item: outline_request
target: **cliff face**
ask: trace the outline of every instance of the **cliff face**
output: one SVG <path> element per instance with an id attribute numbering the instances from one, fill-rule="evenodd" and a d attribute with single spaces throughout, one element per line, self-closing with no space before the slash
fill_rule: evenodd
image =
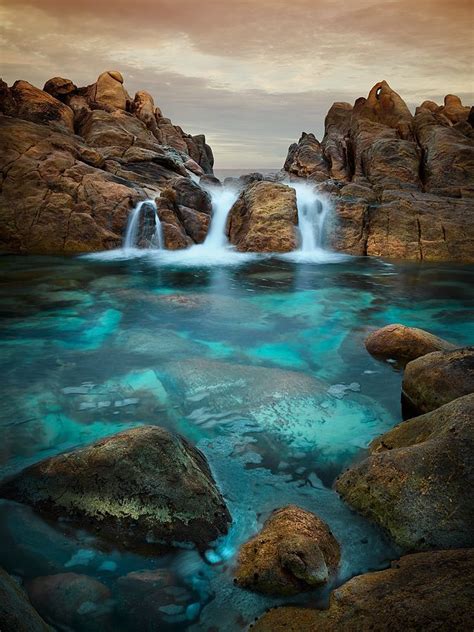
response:
<path id="1" fill-rule="evenodd" d="M 320 144 L 311 134 L 303 134 L 299 142 L 290 147 L 284 168 L 289 175 L 313 180 L 319 188 L 331 196 L 335 210 L 331 234 L 333 249 L 357 255 L 371 255 L 402 259 L 431 260 L 474 261 L 474 114 L 472 109 L 463 106 L 459 98 L 453 95 L 446 96 L 443 107 L 426 100 L 412 115 L 401 97 L 384 81 L 374 85 L 367 98 L 357 99 L 353 107 L 347 103 L 334 103 L 325 119 L 325 136 Z"/>
<path id="2" fill-rule="evenodd" d="M 162 115 L 147 92 L 141 91 L 132 99 L 125 89 L 119 71 L 102 72 L 95 84 L 79 89 L 69 80 L 58 77 L 48 80 L 42 91 L 25 81 L 17 81 L 11 88 L 0 80 L 0 166 L 2 176 L 0 202 L 0 249 L 7 252 L 68 254 L 108 249 L 120 246 L 130 209 L 138 200 L 157 196 L 162 189 L 179 176 L 190 179 L 190 175 L 212 174 L 213 154 L 203 135 L 191 136 Z M 173 213 L 186 245 L 195 243 L 180 220 Z M 164 232 L 169 228 L 165 221 Z"/>

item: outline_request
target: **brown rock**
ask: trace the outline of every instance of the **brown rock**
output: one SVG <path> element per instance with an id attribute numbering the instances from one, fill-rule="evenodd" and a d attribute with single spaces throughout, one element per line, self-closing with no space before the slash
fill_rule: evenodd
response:
<path id="1" fill-rule="evenodd" d="M 10 577 L 4 570 L 0 568 L 0 630 L 7 632 L 11 631 L 22 632 L 53 632 L 52 630 L 34 609 L 27 597 L 25 593 L 15 580 Z"/>
<path id="2" fill-rule="evenodd" d="M 325 134 L 322 143 L 324 154 L 329 164 L 331 177 L 341 180 L 346 180 L 351 177 L 353 168 L 348 142 L 348 137 L 350 128 L 352 112 L 352 105 L 344 102 L 336 102 L 331 107 L 327 114 L 325 121 Z"/>
<path id="3" fill-rule="evenodd" d="M 71 81 L 69 79 L 65 79 L 61 77 L 54 77 L 46 82 L 43 88 L 43 90 L 52 96 L 56 99 L 60 101 L 67 101 L 68 97 L 72 96 L 77 90 L 77 86 Z"/>
<path id="4" fill-rule="evenodd" d="M 235 577 L 236 583 L 243 588 L 267 594 L 289 595 L 312 589 L 328 581 L 329 577 L 335 573 L 340 559 L 339 545 L 326 524 L 319 517 L 312 513 L 295 506 L 289 506 L 276 510 L 266 521 L 260 533 L 243 545 L 240 549 Z"/>
<path id="5" fill-rule="evenodd" d="M 370 447 L 372 455 L 340 476 L 336 483 L 336 489 L 350 505 L 385 528 L 399 546 L 410 551 L 438 548 L 470 547 L 474 545 L 474 535 L 470 526 L 474 518 L 474 498 L 471 491 L 474 481 L 474 435 L 472 421 L 474 417 L 474 394 L 457 399 L 431 412 L 400 424 L 374 441 Z"/>
<path id="6" fill-rule="evenodd" d="M 288 606 L 271 610 L 257 621 L 251 632 L 350 632 L 372 630 L 379 632 L 393 632 L 397 630 L 411 630 L 435 631 L 447 629 L 460 632 L 469 629 L 472 619 L 472 583 L 474 579 L 474 551 L 467 549 L 444 551 L 408 555 L 393 563 L 391 569 L 359 575 L 332 592 L 329 610 L 314 610 Z"/>
<path id="7" fill-rule="evenodd" d="M 50 458 L 28 468 L 0 486 L 0 496 L 28 504 L 44 514 L 54 517 L 67 517 L 72 523 L 95 530 L 103 536 L 117 541 L 122 545 L 140 547 L 161 542 L 193 542 L 201 549 L 218 536 L 226 532 L 230 517 L 222 497 L 216 487 L 205 456 L 183 438 L 157 426 L 141 426 L 104 439 L 84 448 Z"/>
<path id="8" fill-rule="evenodd" d="M 408 363 L 405 369 L 402 386 L 402 397 L 406 410 L 414 414 L 422 414 L 433 410 L 457 398 L 474 392 L 474 347 L 466 347 L 448 351 L 441 351 L 430 353 Z"/>
<path id="9" fill-rule="evenodd" d="M 444 106 L 439 109 L 440 113 L 446 117 L 452 124 L 455 124 L 462 121 L 467 121 L 469 116 L 470 111 L 470 107 L 463 106 L 461 99 L 455 95 L 450 94 L 445 96 L 444 102 Z"/>
<path id="10" fill-rule="evenodd" d="M 183 225 L 177 216 L 174 202 L 165 197 L 161 197 L 156 199 L 158 217 L 160 219 L 163 236 L 164 246 L 167 250 L 174 250 L 186 248 L 194 243 L 192 239 L 187 235 Z M 168 190 L 165 189 L 161 194 L 167 195 Z"/>
<path id="11" fill-rule="evenodd" d="M 391 324 L 373 332 L 366 338 L 365 345 L 369 353 L 377 357 L 385 359 L 395 359 L 398 363 L 404 364 L 419 357 L 435 351 L 448 350 L 454 349 L 455 345 L 423 330 L 412 327 L 407 327 L 401 324 Z"/>
<path id="12" fill-rule="evenodd" d="M 209 193 L 187 177 L 176 177 L 167 184 L 175 192 L 175 201 L 177 205 L 186 207 L 207 215 L 212 215 L 212 201 Z"/>
<path id="13" fill-rule="evenodd" d="M 101 632 L 110 628 L 111 602 L 111 592 L 105 585 L 91 577 L 74 573 L 63 573 L 61 574 L 39 577 L 27 583 L 27 589 L 31 602 L 45 620 L 61 629 L 79 629 L 85 632 Z"/>
<path id="14" fill-rule="evenodd" d="M 16 81 L 10 89 L 4 83 L 0 92 L 0 112 L 6 115 L 42 124 L 54 124 L 59 126 L 70 132 L 74 132 L 74 118 L 73 111 L 66 105 L 49 94 L 37 88 L 25 81 Z"/>
<path id="15" fill-rule="evenodd" d="M 282 184 L 263 181 L 252 184 L 242 192 L 230 211 L 228 219 L 227 230 L 231 244 L 235 245 L 239 251 L 262 252 L 288 252 L 294 250 L 297 244 L 296 230 L 297 216 L 296 195 L 294 189 Z"/>
<path id="16" fill-rule="evenodd" d="M 110 111 L 127 109 L 127 103 L 131 101 L 130 97 L 123 86 L 123 78 L 120 72 L 116 71 L 106 71 L 99 76 L 96 82 L 87 88 L 87 96 L 91 105 Z"/>
<path id="17" fill-rule="evenodd" d="M 134 115 L 145 124 L 146 127 L 154 134 L 156 138 L 160 139 L 155 113 L 155 107 L 153 98 L 147 91 L 140 91 L 135 94 L 134 102 L 131 105 L 131 110 Z"/>
<path id="18" fill-rule="evenodd" d="M 312 133 L 307 133 L 303 132 L 301 137 L 298 142 L 290 146 L 286 160 L 283 169 L 289 173 L 300 177 L 309 178 L 318 181 L 323 181 L 329 177 L 329 170 L 327 162 L 323 154 L 323 150 L 319 142 Z"/>

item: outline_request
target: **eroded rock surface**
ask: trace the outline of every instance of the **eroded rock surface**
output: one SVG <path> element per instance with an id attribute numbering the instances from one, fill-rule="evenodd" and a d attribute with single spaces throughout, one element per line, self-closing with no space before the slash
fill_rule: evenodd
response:
<path id="1" fill-rule="evenodd" d="M 47 624 L 35 610 L 29 600 L 25 592 L 13 578 L 0 568 L 0 629 L 6 632 L 10 631 L 23 632 L 53 632 L 52 628 Z"/>
<path id="2" fill-rule="evenodd" d="M 289 595 L 312 589 L 327 582 L 335 572 L 339 563 L 340 555 L 339 546 L 326 523 L 313 513 L 295 506 L 287 506 L 273 512 L 257 535 L 242 546 L 239 553 L 235 577 L 236 583 L 243 588 L 267 594 L 282 595 Z"/>
<path id="3" fill-rule="evenodd" d="M 94 530 L 103 537 L 115 540 L 121 544 L 136 547 L 162 542 L 191 541 L 201 548 L 226 531 L 230 517 L 222 497 L 216 487 L 204 455 L 181 437 L 157 426 L 142 426 L 107 438 L 81 449 L 50 458 L 30 467 L 0 486 L 0 496 L 26 503 L 48 516 L 66 517 L 74 523 Z"/>
<path id="4" fill-rule="evenodd" d="M 446 629 L 461 631 L 469 628 L 472 620 L 472 582 L 474 578 L 474 549 L 461 549 L 453 551 L 442 551 L 409 555 L 393 562 L 390 569 L 378 572 L 368 573 L 355 577 L 332 592 L 329 609 L 323 610 L 295 607 L 276 608 L 261 617 L 251 628 L 253 632 L 353 632 L 357 630 L 376 630 L 380 632 L 392 632 L 396 630 L 424 630 L 432 631 Z"/>

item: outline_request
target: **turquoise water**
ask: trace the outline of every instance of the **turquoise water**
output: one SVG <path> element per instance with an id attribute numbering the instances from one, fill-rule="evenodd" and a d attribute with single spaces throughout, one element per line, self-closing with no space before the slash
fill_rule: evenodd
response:
<path id="1" fill-rule="evenodd" d="M 327 521 L 342 545 L 343 559 L 337 583 L 366 570 L 382 568 L 399 553 L 379 530 L 344 506 L 331 487 L 337 474 L 360 456 L 370 441 L 400 420 L 400 374 L 391 363 L 379 363 L 367 354 L 362 341 L 370 329 L 394 322 L 421 327 L 463 345 L 473 341 L 474 268 L 443 265 L 393 264 L 359 258 L 318 265 L 260 258 L 235 267 L 165 267 L 149 257 L 125 260 L 2 257 L 0 290 L 2 379 L 0 465 L 3 475 L 13 474 L 32 462 L 142 423 L 158 424 L 182 433 L 204 452 L 233 517 L 232 529 L 201 558 L 195 550 L 177 550 L 154 558 L 121 551 L 84 532 L 59 523 L 47 523 L 22 505 L 0 500 L 0 565 L 24 581 L 45 574 L 72 571 L 97 577 L 113 591 L 110 607 L 114 631 L 143 629 L 242 630 L 269 606 L 289 601 L 261 597 L 234 587 L 232 573 L 238 546 L 258 530 L 271 510 L 292 502 L 315 512 Z M 118 579 L 132 570 L 166 568 L 175 607 L 156 610 L 156 618 L 141 628 L 122 611 Z M 327 589 L 303 597 L 304 602 L 324 603 Z M 91 616 L 78 630 L 90 629 Z"/>

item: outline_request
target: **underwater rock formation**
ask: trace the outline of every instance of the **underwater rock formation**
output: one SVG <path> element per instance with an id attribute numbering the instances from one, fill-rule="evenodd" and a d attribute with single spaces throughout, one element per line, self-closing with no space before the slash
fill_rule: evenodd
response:
<path id="1" fill-rule="evenodd" d="M 474 498 L 472 492 L 474 481 L 474 430 L 472 422 L 474 415 L 474 392 L 451 402 L 426 414 L 402 423 L 372 442 L 370 448 L 371 456 L 342 474 L 336 482 L 336 489 L 349 504 L 364 515 L 374 520 L 389 532 L 395 542 L 406 550 L 413 551 L 474 546 L 474 536 L 471 527 L 474 516 Z M 433 353 L 420 359 L 428 358 L 437 354 Z"/>
<path id="2" fill-rule="evenodd" d="M 53 632 L 53 630 L 40 616 L 34 609 L 24 591 L 16 581 L 0 568 L 0 629 L 6 632 L 10 630 L 18 632 Z"/>
<path id="3" fill-rule="evenodd" d="M 408 363 L 405 369 L 402 386 L 402 400 L 405 410 L 412 414 L 422 414 L 433 410 L 457 398 L 474 392 L 474 347 L 464 347 L 459 349 L 434 352 L 423 356 Z"/>
<path id="4" fill-rule="evenodd" d="M 240 586 L 254 591 L 272 595 L 290 595 L 311 589 L 327 582 L 337 569 L 340 558 L 339 545 L 326 523 L 314 514 L 296 506 L 288 506 L 274 511 L 258 534 L 241 547 L 238 558 L 238 563 L 235 573 L 235 581 Z"/>
<path id="5" fill-rule="evenodd" d="M 26 503 L 48 516 L 59 518 L 64 515 L 74 524 L 95 530 L 101 536 L 131 547 L 178 542 L 192 542 L 201 549 L 227 530 L 230 517 L 223 499 L 216 486 L 205 457 L 183 438 L 157 426 L 142 426 L 104 439 L 84 448 L 47 459 L 28 468 L 0 486 L 0 496 Z"/>
<path id="6" fill-rule="evenodd" d="M 413 327 L 407 327 L 401 324 L 390 324 L 369 334 L 365 341 L 365 345 L 368 352 L 375 357 L 382 359 L 395 359 L 400 365 L 432 352 L 455 349 L 455 345 L 423 330 Z"/>
<path id="7" fill-rule="evenodd" d="M 453 551 L 441 551 L 408 555 L 393 563 L 390 569 L 356 576 L 332 592 L 328 610 L 319 610 L 297 607 L 285 607 L 272 609 L 258 620 L 251 628 L 252 632 L 353 632 L 357 630 L 376 630 L 380 632 L 388 632 L 396 630 L 414 630 L 433 631 L 442 629 L 467 630 L 472 623 L 472 583 L 474 579 L 474 549 L 461 549 Z"/>
<path id="8" fill-rule="evenodd" d="M 288 252 L 294 250 L 297 244 L 296 227 L 298 215 L 295 190 L 283 184 L 261 181 L 256 181 L 243 190 L 238 199 L 230 211 L 227 222 L 227 230 L 230 243 L 236 246 L 237 250 L 243 252 Z"/>

